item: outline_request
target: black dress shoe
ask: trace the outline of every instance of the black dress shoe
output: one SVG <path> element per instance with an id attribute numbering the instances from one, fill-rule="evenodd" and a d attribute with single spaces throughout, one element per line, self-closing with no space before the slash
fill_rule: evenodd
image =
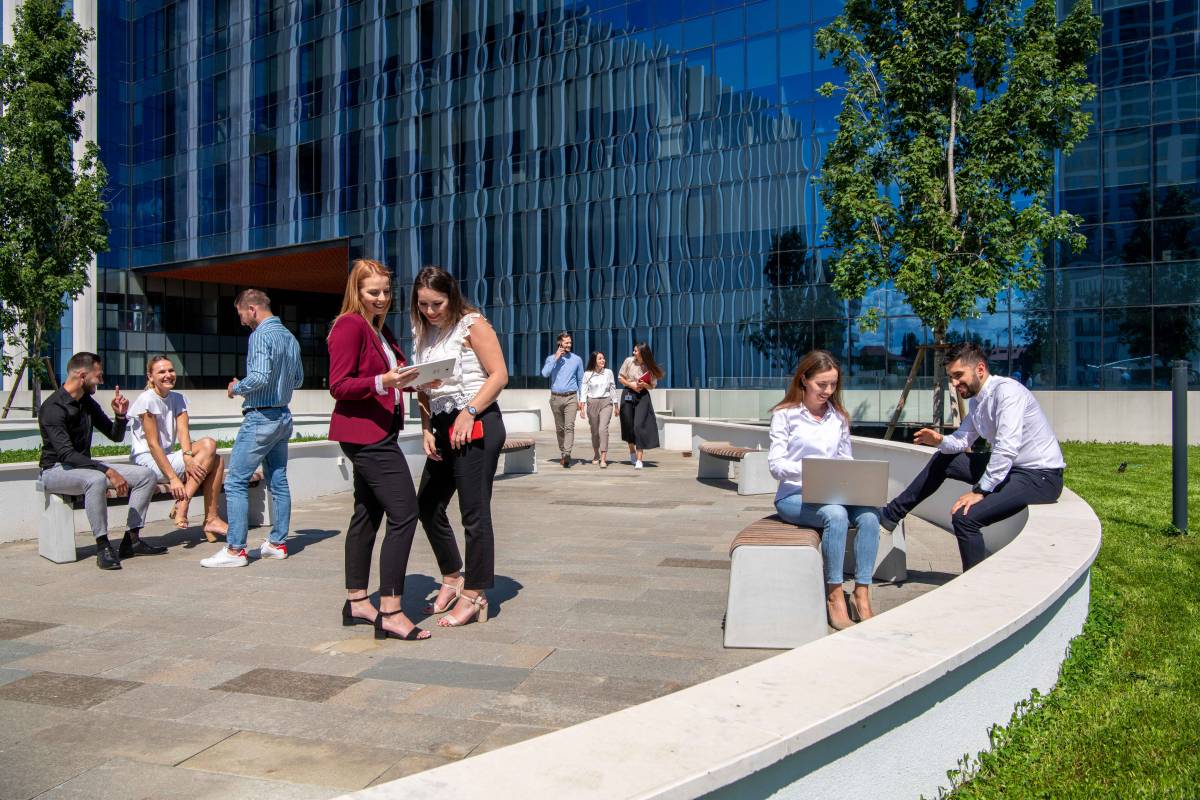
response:
<path id="1" fill-rule="evenodd" d="M 103 570 L 121 570 L 120 560 L 114 548 L 110 544 L 106 546 L 98 546 L 97 551 L 96 559 L 98 567 Z"/>
<path id="2" fill-rule="evenodd" d="M 562 466 L 565 468 L 570 468 L 571 464 L 571 460 L 569 456 L 563 456 L 561 460 Z"/>
<path id="3" fill-rule="evenodd" d="M 119 557 L 123 559 L 130 558 L 137 555 L 154 555 L 163 554 L 168 551 L 168 547 L 152 545 L 140 539 L 135 542 L 131 542 L 127 539 L 122 541 L 119 550 Z"/>

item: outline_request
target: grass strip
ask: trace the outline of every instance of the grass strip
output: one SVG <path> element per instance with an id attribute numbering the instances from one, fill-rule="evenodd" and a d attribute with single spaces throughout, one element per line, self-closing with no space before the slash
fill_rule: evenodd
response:
<path id="1" fill-rule="evenodd" d="M 1102 521 L 1103 543 L 1092 569 L 1090 613 L 1081 635 L 1074 640 L 1055 689 L 1048 696 L 1034 696 L 1019 705 L 1008 725 L 991 731 L 992 750 L 964 760 L 961 769 L 950 774 L 953 800 L 1049 798 L 1195 798 L 1200 792 L 1200 448 L 1189 449 L 1189 535 L 1181 535 L 1171 524 L 1171 452 L 1167 446 L 1065 443 L 1066 484 L 1090 504 Z"/>
<path id="2" fill-rule="evenodd" d="M 41 447 L 20 449 L 0 450 L 0 463 L 11 463 L 34 462 L 40 460 Z M 93 457 L 98 458 L 130 454 L 130 445 L 93 445 L 91 452 Z M 290 441 L 294 443 L 324 440 L 328 437 L 316 435 L 303 435 L 294 437 Z M 218 448 L 228 448 L 233 446 L 234 441 L 230 439 L 218 440 Z"/>

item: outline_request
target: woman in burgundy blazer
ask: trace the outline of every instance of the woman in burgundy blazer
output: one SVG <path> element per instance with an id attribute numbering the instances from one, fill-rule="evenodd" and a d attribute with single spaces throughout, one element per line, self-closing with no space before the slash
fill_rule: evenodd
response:
<path id="1" fill-rule="evenodd" d="M 345 537 L 346 600 L 342 612 L 343 625 L 374 624 L 376 638 L 424 639 L 429 637 L 403 614 L 401 606 L 406 568 L 417 521 L 416 495 L 406 459 L 396 440 L 403 423 L 402 389 L 414 379 L 415 373 L 403 371 L 407 363 L 385 321 L 392 300 L 391 277 L 386 267 L 376 261 L 361 259 L 353 262 L 340 315 L 335 320 L 327 339 L 330 361 L 330 392 L 336 401 L 331 419 L 329 439 L 339 442 L 343 453 L 353 466 L 355 507 Z M 370 602 L 368 587 L 372 553 L 377 531 L 386 514 L 387 527 L 380 553 L 380 605 L 377 611 Z"/>

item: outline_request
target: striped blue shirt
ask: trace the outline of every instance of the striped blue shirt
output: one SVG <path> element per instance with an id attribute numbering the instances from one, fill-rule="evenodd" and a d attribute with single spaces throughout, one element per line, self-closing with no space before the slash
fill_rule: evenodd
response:
<path id="1" fill-rule="evenodd" d="M 254 329 L 249 338 L 245 377 L 235 384 L 233 393 L 244 397 L 243 408 L 256 408 L 270 406 L 286 407 L 290 402 L 294 390 L 302 385 L 304 375 L 298 342 L 276 315 L 264 320 Z"/>

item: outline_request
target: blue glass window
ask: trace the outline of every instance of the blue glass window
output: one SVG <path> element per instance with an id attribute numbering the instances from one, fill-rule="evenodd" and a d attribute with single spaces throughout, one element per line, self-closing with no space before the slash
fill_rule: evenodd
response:
<path id="1" fill-rule="evenodd" d="M 1180 77 L 1196 74 L 1200 69 L 1200 64 L 1197 60 L 1197 44 L 1200 31 L 1157 39 L 1153 43 L 1153 77 L 1158 80 Z"/>

